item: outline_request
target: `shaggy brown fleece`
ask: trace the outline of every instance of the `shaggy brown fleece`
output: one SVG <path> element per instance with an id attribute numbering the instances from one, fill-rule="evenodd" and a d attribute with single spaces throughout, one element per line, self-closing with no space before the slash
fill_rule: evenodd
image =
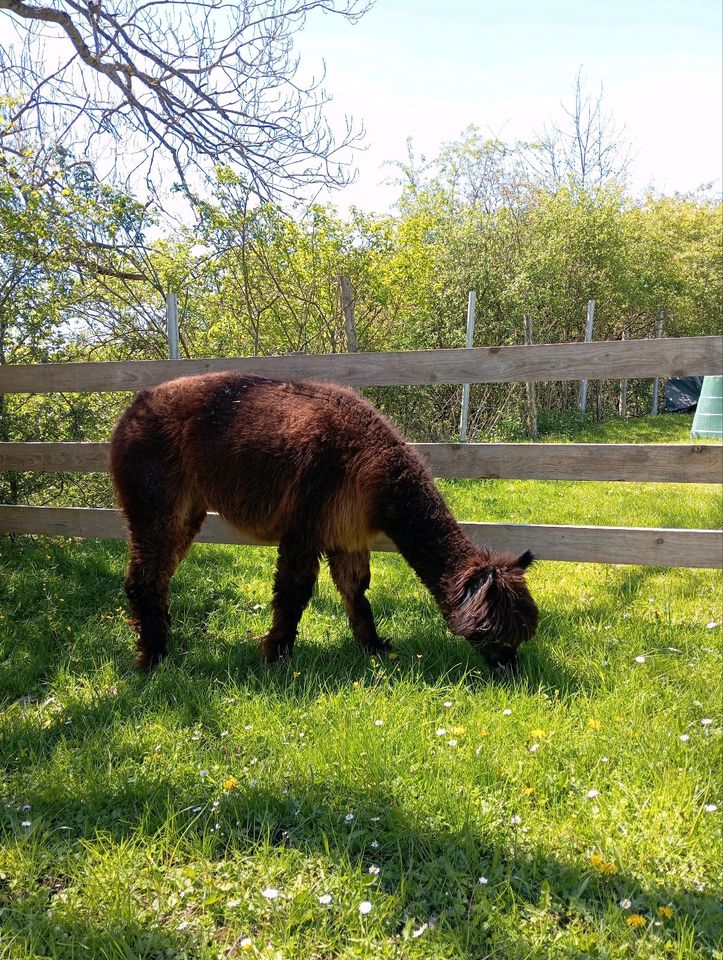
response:
<path id="1" fill-rule="evenodd" d="M 200 529 L 207 511 L 217 511 L 233 526 L 260 541 L 279 544 L 273 596 L 273 622 L 261 645 L 269 661 L 291 654 L 302 612 L 311 598 L 322 554 L 328 557 L 331 574 L 345 604 L 352 631 L 363 649 L 375 653 L 389 648 L 378 635 L 366 592 L 370 581 L 369 544 L 380 530 L 389 536 L 435 598 L 452 632 L 467 637 L 493 666 L 514 662 L 518 645 L 535 633 L 539 614 L 522 575 L 533 556 L 498 555 L 474 545 L 455 522 L 421 460 L 397 432 L 370 404 L 348 389 L 316 382 L 285 383 L 228 372 L 179 379 L 139 393 L 117 423 L 111 442 L 111 473 L 117 497 L 130 531 L 130 560 L 125 585 L 138 631 L 139 664 L 148 668 L 165 655 L 169 622 L 168 591 L 172 575 Z"/>

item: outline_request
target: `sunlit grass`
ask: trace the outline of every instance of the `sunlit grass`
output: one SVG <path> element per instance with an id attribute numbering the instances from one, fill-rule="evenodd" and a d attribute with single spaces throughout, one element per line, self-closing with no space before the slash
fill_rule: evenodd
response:
<path id="1" fill-rule="evenodd" d="M 396 645 L 395 659 L 370 660 L 355 649 L 327 572 L 304 619 L 293 663 L 265 668 L 253 641 L 267 626 L 274 551 L 199 545 L 180 568 L 173 589 L 174 634 L 170 658 L 149 678 L 135 672 L 121 586 L 125 554 L 123 544 L 28 539 L 0 546 L 0 819 L 0 957 L 205 958 L 248 955 L 272 958 L 382 958 L 713 957 L 720 948 L 720 760 L 721 592 L 718 572 L 539 563 L 529 575 L 543 612 L 539 635 L 523 652 L 522 670 L 515 681 L 493 682 L 469 646 L 449 636 L 431 599 L 397 556 L 374 556 L 371 596 L 382 630 Z M 715 527 L 720 521 L 720 498 L 713 487 L 448 481 L 443 488 L 460 519 Z"/>

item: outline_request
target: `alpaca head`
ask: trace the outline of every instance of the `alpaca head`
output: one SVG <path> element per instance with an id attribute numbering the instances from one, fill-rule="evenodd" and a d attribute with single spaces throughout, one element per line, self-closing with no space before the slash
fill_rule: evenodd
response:
<path id="1" fill-rule="evenodd" d="M 449 600 L 447 622 L 452 633 L 466 637 L 474 648 L 482 654 L 492 669 L 507 667 L 513 670 L 517 663 L 517 647 L 534 635 L 538 624 L 538 608 L 527 587 L 524 572 L 534 560 L 532 553 L 528 551 L 516 558 L 511 555 L 480 555 L 479 559 L 461 568 L 449 584 Z"/>

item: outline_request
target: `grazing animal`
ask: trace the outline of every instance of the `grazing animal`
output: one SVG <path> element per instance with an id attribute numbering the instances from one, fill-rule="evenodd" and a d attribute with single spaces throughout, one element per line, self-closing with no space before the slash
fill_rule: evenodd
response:
<path id="1" fill-rule="evenodd" d="M 112 437 L 110 467 L 115 490 L 129 527 L 130 557 L 125 586 L 138 632 L 139 665 L 149 669 L 165 656 L 169 624 L 168 593 L 170 579 L 200 529 L 208 510 L 216 510 L 230 525 L 260 541 L 279 544 L 273 594 L 273 620 L 261 646 L 269 662 L 291 654 L 300 618 L 312 595 L 322 554 L 327 556 L 332 578 L 342 596 L 353 635 L 364 650 L 377 653 L 391 648 L 378 634 L 366 592 L 370 582 L 370 543 L 379 531 L 386 533 L 435 598 L 452 633 L 465 636 L 492 666 L 514 665 L 517 647 L 536 632 L 538 610 L 522 575 L 533 555 L 495 554 L 472 543 L 453 518 L 421 460 L 400 435 L 369 403 L 347 388 L 312 382 L 281 382 L 228 372 L 177 379 L 139 393 L 118 421 Z"/>

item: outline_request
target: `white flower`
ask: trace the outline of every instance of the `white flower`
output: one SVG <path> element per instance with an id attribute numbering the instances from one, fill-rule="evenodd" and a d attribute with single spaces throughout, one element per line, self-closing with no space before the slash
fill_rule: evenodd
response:
<path id="1" fill-rule="evenodd" d="M 439 727 L 436 731 L 436 736 L 441 737 L 439 736 L 444 736 L 447 732 L 445 728 Z"/>
<path id="2" fill-rule="evenodd" d="M 451 708 L 453 705 L 454 704 L 450 701 L 445 701 L 443 705 L 444 705 L 445 708 Z"/>
<path id="3" fill-rule="evenodd" d="M 200 778 L 204 778 L 208 776 L 210 771 L 207 769 L 199 771 Z"/>
<path id="4" fill-rule="evenodd" d="M 367 901 L 362 901 L 359 905 L 358 909 L 361 915 L 368 915 L 372 911 L 373 907 L 371 902 Z"/>
<path id="5" fill-rule="evenodd" d="M 480 876 L 478 879 L 478 884 L 481 885 L 487 885 L 489 881 L 488 882 L 488 878 L 484 876 Z"/>
<path id="6" fill-rule="evenodd" d="M 512 710 L 509 708 L 506 709 L 502 711 L 502 713 L 503 716 L 508 716 L 512 714 Z"/>
<path id="7" fill-rule="evenodd" d="M 645 656 L 641 655 L 640 655 L 635 658 L 635 662 L 640 664 L 645 663 Z"/>
<path id="8" fill-rule="evenodd" d="M 709 718 L 702 718 L 700 722 L 702 726 L 707 727 L 707 726 L 711 726 L 713 722 L 713 720 Z"/>
<path id="9" fill-rule="evenodd" d="M 183 921 L 179 922 L 177 929 L 180 931 L 184 930 L 188 925 L 188 921 Z"/>
<path id="10" fill-rule="evenodd" d="M 223 738 L 229 736 L 229 731 L 227 730 L 220 732 L 220 737 Z"/>
<path id="11" fill-rule="evenodd" d="M 347 813 L 344 818 L 346 822 L 350 822 L 354 820 L 354 813 Z"/>
<path id="12" fill-rule="evenodd" d="M 708 623 L 707 622 L 706 627 L 709 631 L 710 630 L 714 629 L 719 626 L 718 622 L 714 621 L 712 621 Z"/>
<path id="13" fill-rule="evenodd" d="M 624 898 L 619 901 L 620 908 L 627 910 L 632 908 L 632 902 L 629 898 Z"/>
<path id="14" fill-rule="evenodd" d="M 529 747 L 529 752 L 535 752 L 540 749 L 540 744 L 536 742 Z"/>
<path id="15" fill-rule="evenodd" d="M 609 763 L 609 758 L 607 757 L 602 757 L 601 760 L 602 763 Z"/>
<path id="16" fill-rule="evenodd" d="M 448 745 L 452 747 L 456 747 L 457 745 L 457 741 L 456 739 L 452 739 L 448 741 Z"/>
<path id="17" fill-rule="evenodd" d="M 279 895 L 279 890 L 271 887 L 267 887 L 262 891 L 262 895 L 267 899 L 271 900 L 276 899 Z"/>
<path id="18" fill-rule="evenodd" d="M 380 719 L 374 720 L 375 726 L 380 727 L 383 725 L 384 721 Z"/>
<path id="19" fill-rule="evenodd" d="M 251 724 L 249 724 L 244 726 L 244 730 L 247 731 L 251 731 L 253 728 Z"/>
<path id="20" fill-rule="evenodd" d="M 710 813 L 714 813 L 717 809 L 717 805 L 713 803 L 712 803 L 705 805 L 704 810 L 705 808 L 705 812 Z"/>
<path id="21" fill-rule="evenodd" d="M 374 875 L 374 876 L 379 875 L 380 871 L 379 867 L 375 865 L 371 865 L 368 869 L 369 874 Z"/>
<path id="22" fill-rule="evenodd" d="M 378 816 L 374 817 L 372 817 L 371 816 L 370 821 L 375 823 L 380 821 L 381 818 Z"/>
<path id="23" fill-rule="evenodd" d="M 26 821 L 22 821 L 21 826 L 24 828 L 30 828 L 32 824 L 31 825 L 31 821 L 25 820 Z"/>
<path id="24" fill-rule="evenodd" d="M 519 825 L 522 821 L 520 816 L 516 815 L 512 816 L 510 820 L 511 824 L 515 825 Z"/>
<path id="25" fill-rule="evenodd" d="M 596 789 L 591 789 L 587 792 L 587 796 L 589 799 L 593 799 L 599 796 L 599 791 Z"/>
<path id="26" fill-rule="evenodd" d="M 411 936 L 414 939 L 416 939 L 423 935 L 429 927 L 429 923 L 423 923 L 420 927 L 412 931 Z"/>
<path id="27" fill-rule="evenodd" d="M 230 900 L 232 901 L 228 901 L 226 905 L 228 909 L 234 909 L 241 905 L 241 900 Z"/>
<path id="28" fill-rule="evenodd" d="M 376 849 L 378 848 L 380 844 L 379 843 L 377 840 L 373 840 L 370 845 L 372 849 Z"/>
<path id="29" fill-rule="evenodd" d="M 688 742 L 690 738 L 689 734 L 681 734 L 679 738 L 681 742 Z"/>
<path id="30" fill-rule="evenodd" d="M 323 905 L 327 905 L 331 903 L 333 897 L 329 894 L 325 894 L 318 897 L 318 902 Z"/>
<path id="31" fill-rule="evenodd" d="M 253 945 L 253 940 L 249 937 L 245 937 L 240 941 L 239 946 L 243 951 L 247 951 L 251 949 Z"/>

